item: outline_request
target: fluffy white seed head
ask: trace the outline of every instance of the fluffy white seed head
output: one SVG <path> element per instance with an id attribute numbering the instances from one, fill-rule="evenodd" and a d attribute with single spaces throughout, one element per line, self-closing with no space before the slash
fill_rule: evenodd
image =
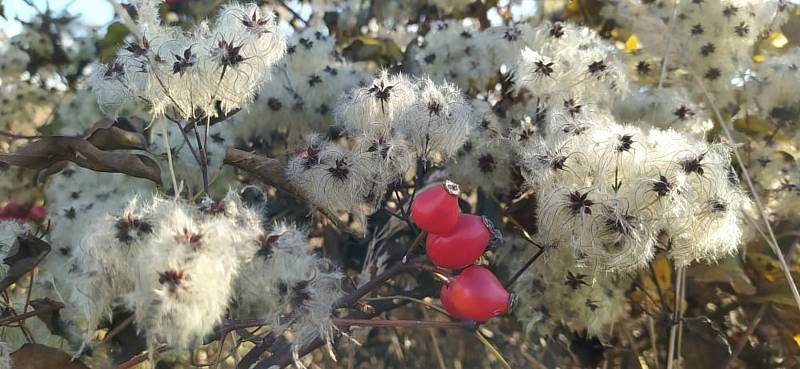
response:
<path id="1" fill-rule="evenodd" d="M 436 84 L 430 80 L 424 80 L 419 83 L 419 92 L 413 104 L 407 108 L 401 116 L 396 126 L 398 131 L 410 142 L 419 156 L 441 160 L 445 160 L 455 154 L 457 150 L 461 148 L 473 127 L 474 119 L 471 106 L 457 87 L 448 83 Z"/>
<path id="2" fill-rule="evenodd" d="M 184 119 L 195 118 L 228 112 L 245 107 L 260 87 L 270 76 L 270 67 L 283 56 L 286 47 L 285 40 L 271 12 L 263 12 L 254 4 L 246 5 L 232 4 L 224 6 L 215 24 L 211 26 L 202 23 L 197 29 L 187 32 L 158 24 L 157 3 L 149 0 L 138 3 L 144 12 L 140 25 L 142 39 L 134 42 L 121 49 L 116 60 L 108 65 L 96 65 L 91 82 L 94 91 L 97 95 L 99 104 L 108 112 L 114 114 L 127 102 L 132 99 L 145 102 L 156 116 L 165 114 Z"/>
<path id="3" fill-rule="evenodd" d="M 113 306 L 123 304 L 133 311 L 137 327 L 145 332 L 150 347 L 163 343 L 186 348 L 201 339 L 219 322 L 232 297 L 233 284 L 242 263 L 253 255 L 260 230 L 261 218 L 251 209 L 244 207 L 236 193 L 229 193 L 224 199 L 217 201 L 208 200 L 196 206 L 156 197 L 141 200 L 134 198 L 125 210 L 114 215 L 108 215 L 96 223 L 75 253 L 76 273 L 76 285 L 83 286 L 73 299 L 74 306 L 83 306 L 90 332 L 102 318 L 107 317 Z"/>
<path id="4" fill-rule="evenodd" d="M 535 332 L 541 335 L 550 335 L 559 325 L 564 325 L 571 330 L 579 332 L 586 330 L 591 335 L 601 334 L 607 327 L 625 316 L 626 309 L 625 304 L 626 292 L 633 282 L 629 276 L 608 275 L 597 269 L 580 265 L 569 248 L 562 247 L 548 250 L 537 262 L 536 267 L 521 276 L 515 283 L 512 289 L 517 299 L 512 312 L 529 332 Z M 538 250 L 527 241 L 518 236 L 512 236 L 505 240 L 504 246 L 498 251 L 498 263 L 513 271 L 518 269 Z"/>
<path id="5" fill-rule="evenodd" d="M 414 84 L 405 75 L 390 75 L 387 71 L 383 72 L 367 86 L 355 89 L 343 96 L 337 104 L 335 114 L 336 122 L 348 132 L 354 134 L 380 132 L 385 132 L 394 128 L 396 120 L 415 103 L 417 93 Z"/>
<path id="6" fill-rule="evenodd" d="M 583 264 L 609 271 L 632 271 L 648 264 L 653 257 L 657 240 L 666 235 L 671 257 L 681 266 L 696 261 L 712 261 L 736 251 L 742 233 L 740 210 L 750 202 L 735 183 L 731 183 L 729 148 L 722 144 L 706 144 L 673 131 L 647 130 L 618 124 L 606 113 L 549 127 L 546 136 L 538 143 L 521 152 L 526 177 L 530 185 L 537 191 L 539 235 L 546 244 L 571 247 Z"/>

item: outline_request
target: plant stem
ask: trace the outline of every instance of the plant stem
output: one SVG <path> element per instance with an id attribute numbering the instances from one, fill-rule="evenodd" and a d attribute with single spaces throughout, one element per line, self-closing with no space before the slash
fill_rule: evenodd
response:
<path id="1" fill-rule="evenodd" d="M 247 366 L 243 366 L 244 360 L 239 366 L 240 369 L 272 369 L 275 367 L 282 368 L 288 365 L 293 361 L 292 346 L 289 342 L 284 341 L 273 346 L 272 349 L 273 355 L 254 365 L 247 363 Z M 371 318 L 409 303 L 408 299 L 403 301 L 389 301 L 376 307 L 375 311 L 368 313 L 356 312 L 344 318 L 353 319 Z M 319 337 L 298 348 L 297 351 L 298 356 L 301 357 L 311 352 L 324 345 L 325 341 Z M 414 298 L 421 298 L 434 293 L 429 286 L 424 286 L 408 292 L 408 296 Z M 349 331 L 348 327 L 340 329 L 345 332 Z"/>
<path id="2" fill-rule="evenodd" d="M 14 140 L 19 139 L 39 139 L 44 137 L 46 136 L 38 135 L 23 135 L 4 130 L 0 130 L 0 136 L 7 137 Z"/>
<path id="3" fill-rule="evenodd" d="M 133 357 L 127 361 L 117 366 L 115 369 L 127 369 L 132 368 L 141 363 L 147 360 L 150 355 L 147 351 Z M 164 352 L 170 349 L 165 345 L 156 349 L 152 354 L 155 359 L 159 354 Z"/>
<path id="4" fill-rule="evenodd" d="M 421 244 L 423 239 L 427 236 L 427 232 L 423 231 L 422 230 L 416 237 L 412 243 L 408 248 L 405 253 L 402 259 L 402 264 L 403 264 L 407 263 L 409 255 L 414 251 L 417 246 Z"/>
<path id="5" fill-rule="evenodd" d="M 513 369 L 510 364 L 503 356 L 501 352 L 485 337 L 481 332 L 476 330 L 475 335 L 486 348 L 501 362 L 506 369 Z"/>
<path id="6" fill-rule="evenodd" d="M 34 310 L 18 315 L 1 319 L 0 320 L 0 326 L 6 325 L 20 321 L 22 321 L 28 318 L 33 317 L 39 314 L 58 310 L 64 307 L 64 304 L 54 302 L 54 303 L 38 310 Z"/>
<path id="7" fill-rule="evenodd" d="M 544 247 L 539 247 L 539 249 L 520 269 L 505 283 L 504 287 L 507 289 L 511 287 L 524 273 L 540 256 L 544 253 L 545 249 Z"/>
<path id="8" fill-rule="evenodd" d="M 676 2 L 673 7 L 672 15 L 671 16 L 668 27 L 669 27 L 669 36 L 667 40 L 667 44 L 664 52 L 664 56 L 662 61 L 661 72 L 659 78 L 658 84 L 658 88 L 663 87 L 663 83 L 666 77 L 668 65 L 669 54 L 672 43 L 675 25 L 676 20 L 678 12 L 678 2 Z"/>
<path id="9" fill-rule="evenodd" d="M 204 193 L 208 194 L 208 167 L 207 148 L 203 144 L 199 131 L 196 119 L 191 119 L 191 122 L 195 136 L 196 141 L 200 155 L 202 160 L 200 164 L 204 190 Z"/>
<path id="10" fill-rule="evenodd" d="M 769 303 L 765 303 L 760 306 L 758 311 L 748 327 L 745 333 L 737 343 L 731 355 L 721 368 L 724 369 L 728 369 L 732 365 L 735 360 L 741 353 L 743 351 L 749 340 L 749 338 L 754 332 L 757 327 L 760 323 L 768 309 L 770 304 Z"/>
<path id="11" fill-rule="evenodd" d="M 110 331 L 109 331 L 98 345 L 98 346 L 109 342 L 113 338 L 129 326 L 135 320 L 135 315 L 131 313 L 131 315 Z"/>
<path id="12" fill-rule="evenodd" d="M 400 320 L 378 319 L 372 320 L 364 319 L 333 318 L 334 325 L 341 327 L 417 327 L 436 328 L 459 329 L 474 329 L 478 323 L 472 321 L 431 321 L 409 320 Z"/>
<path id="13" fill-rule="evenodd" d="M 682 328 L 682 312 L 681 305 L 683 298 L 684 291 L 682 281 L 685 277 L 685 267 L 680 267 L 676 269 L 675 287 L 673 316 L 672 318 L 670 331 L 667 364 L 667 369 L 672 369 L 675 362 L 676 350 L 677 352 L 677 356 L 680 357 L 680 348 L 678 342 L 678 336 L 679 328 Z"/>
<path id="14" fill-rule="evenodd" d="M 338 219 L 337 215 L 326 209 L 314 203 L 299 189 L 291 183 L 285 172 L 286 160 L 280 160 L 262 155 L 247 152 L 233 148 L 228 148 L 225 153 L 224 164 L 230 165 L 240 169 L 250 174 L 262 183 L 276 188 L 280 190 L 285 191 L 295 198 L 313 205 L 324 215 L 330 220 L 337 229 L 347 232 L 353 231 L 349 228 Z M 364 234 L 356 234 L 360 237 Z"/>
<path id="15" fill-rule="evenodd" d="M 334 309 L 350 306 L 354 304 L 360 299 L 389 279 L 397 275 L 417 268 L 418 266 L 415 259 L 407 263 L 399 263 L 388 269 L 383 273 L 370 280 L 350 294 L 343 297 L 333 305 Z"/>

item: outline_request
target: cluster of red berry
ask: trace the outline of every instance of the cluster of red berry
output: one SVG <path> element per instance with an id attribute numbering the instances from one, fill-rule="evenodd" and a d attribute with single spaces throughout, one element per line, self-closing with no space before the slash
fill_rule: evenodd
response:
<path id="1" fill-rule="evenodd" d="M 434 186 L 418 194 L 412 205 L 411 214 L 414 223 L 429 234 L 426 241 L 426 251 L 430 260 L 438 267 L 452 269 L 463 269 L 453 280 L 442 287 L 440 296 L 443 307 L 453 317 L 478 321 L 484 321 L 508 311 L 511 299 L 510 294 L 491 271 L 481 265 L 472 265 L 485 251 L 493 236 L 491 226 L 480 216 L 461 213 L 458 202 L 459 188 L 455 183 L 448 181 L 443 184 Z"/>
<path id="2" fill-rule="evenodd" d="M 9 202 L 0 208 L 0 220 L 13 220 L 21 223 L 32 222 L 40 223 L 45 219 L 47 211 L 45 207 L 42 206 L 22 204 L 14 202 Z"/>

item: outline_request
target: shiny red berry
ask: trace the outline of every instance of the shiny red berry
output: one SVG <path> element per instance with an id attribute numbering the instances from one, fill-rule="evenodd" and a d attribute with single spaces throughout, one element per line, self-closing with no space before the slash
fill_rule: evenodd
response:
<path id="1" fill-rule="evenodd" d="M 465 214 L 460 214 L 455 227 L 453 231 L 447 235 L 433 234 L 428 235 L 426 242 L 427 255 L 435 265 L 445 268 L 458 269 L 466 267 L 470 265 L 484 253 L 490 240 L 492 235 L 483 218 L 477 215 Z"/>
<path id="2" fill-rule="evenodd" d="M 491 271 L 484 267 L 475 265 L 469 267 L 456 277 L 455 281 L 449 285 L 449 298 L 452 303 L 453 312 L 447 311 L 452 314 L 458 314 L 461 318 L 479 321 L 485 321 L 507 312 L 511 301 L 511 296 Z"/>
<path id="3" fill-rule="evenodd" d="M 411 217 L 415 224 L 425 231 L 432 234 L 448 234 L 455 228 L 460 212 L 458 202 L 459 186 L 447 180 L 444 184 L 436 185 L 423 191 L 416 196 L 411 207 Z"/>
<path id="4" fill-rule="evenodd" d="M 461 314 L 458 310 L 453 301 L 452 296 L 452 291 L 450 287 L 446 284 L 442 286 L 440 293 L 440 300 L 443 307 L 448 313 L 452 317 L 460 319 L 468 319 Z"/>

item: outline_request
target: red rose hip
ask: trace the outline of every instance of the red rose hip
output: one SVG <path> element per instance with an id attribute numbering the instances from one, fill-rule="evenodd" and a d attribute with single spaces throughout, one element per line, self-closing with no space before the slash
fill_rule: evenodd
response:
<path id="1" fill-rule="evenodd" d="M 440 298 L 443 308 L 447 311 L 449 315 L 455 318 L 462 319 L 466 319 L 458 310 L 453 301 L 452 296 L 452 291 L 450 287 L 446 284 L 442 286 L 440 293 Z"/>
<path id="2" fill-rule="evenodd" d="M 459 188 L 457 184 L 447 181 L 445 183 L 431 187 L 423 191 L 416 196 L 411 207 L 411 217 L 415 224 L 425 231 L 432 234 L 448 234 L 455 228 L 460 212 L 458 201 Z"/>
<path id="3" fill-rule="evenodd" d="M 461 318 L 479 321 L 485 321 L 508 311 L 511 300 L 511 296 L 491 271 L 484 267 L 478 265 L 469 267 L 456 277 L 455 281 L 449 285 L 449 298 L 452 303 L 452 307 Z"/>
<path id="4" fill-rule="evenodd" d="M 483 254 L 487 247 L 492 235 L 483 218 L 477 215 L 465 214 L 460 214 L 454 229 L 451 233 L 446 235 L 436 234 L 431 234 L 427 236 L 426 245 L 426 251 L 428 256 L 435 265 L 445 268 L 458 269 L 466 267 L 471 264 Z"/>

